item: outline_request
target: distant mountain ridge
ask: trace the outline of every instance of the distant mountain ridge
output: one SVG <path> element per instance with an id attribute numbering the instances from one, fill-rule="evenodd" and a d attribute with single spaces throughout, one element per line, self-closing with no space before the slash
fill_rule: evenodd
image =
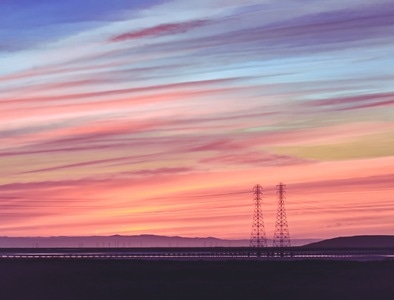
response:
<path id="1" fill-rule="evenodd" d="M 323 248 L 394 248 L 394 235 L 363 235 L 361 236 L 338 237 L 334 238 L 320 241 L 304 245 L 304 247 Z"/>
<path id="2" fill-rule="evenodd" d="M 245 247 L 249 246 L 249 239 L 230 240 L 211 237 L 194 237 L 164 236 L 144 234 L 142 235 L 130 235 L 94 236 L 66 236 L 44 237 L 0 237 L 0 248 L 91 248 L 144 247 Z M 296 239 L 292 241 L 292 245 L 297 246 L 304 245 L 311 242 L 317 241 L 317 239 Z M 272 245 L 272 241 L 268 241 L 268 245 Z"/>

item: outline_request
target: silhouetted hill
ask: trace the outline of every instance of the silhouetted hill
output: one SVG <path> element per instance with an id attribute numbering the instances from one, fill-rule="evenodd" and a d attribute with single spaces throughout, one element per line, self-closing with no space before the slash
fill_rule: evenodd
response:
<path id="1" fill-rule="evenodd" d="M 368 235 L 364 236 L 360 236 L 340 237 L 330 239 L 312 243 L 303 246 L 305 247 L 322 248 L 394 248 L 394 235 Z"/>
<path id="2" fill-rule="evenodd" d="M 65 236 L 43 237 L 0 237 L 0 248 L 16 247 L 51 248 L 96 248 L 139 247 L 204 247 L 227 246 L 240 246 L 244 244 L 245 240 L 238 240 L 228 241 L 210 237 L 202 238 L 190 238 L 175 236 L 164 236 L 144 234 L 145 235 L 134 235 L 130 236 L 126 235 L 98 236 Z"/>
<path id="3" fill-rule="evenodd" d="M 143 234 L 145 235 L 135 235 L 89 236 L 66 236 L 44 237 L 0 237 L 0 248 L 97 248 L 137 247 L 245 247 L 249 246 L 249 239 L 230 240 L 211 237 L 196 237 L 164 236 Z M 297 240 L 292 240 L 292 245 L 299 246 L 315 241 L 317 239 L 301 239 Z M 272 241 L 268 241 L 268 245 L 272 245 Z"/>

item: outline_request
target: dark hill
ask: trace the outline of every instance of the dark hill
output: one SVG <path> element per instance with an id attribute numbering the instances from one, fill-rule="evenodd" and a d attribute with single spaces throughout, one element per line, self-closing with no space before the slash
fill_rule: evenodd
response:
<path id="1" fill-rule="evenodd" d="M 308 244 L 302 247 L 325 248 L 394 248 L 394 235 L 369 235 L 365 236 L 361 236 L 341 237 L 334 238 L 313 243 Z"/>
<path id="2" fill-rule="evenodd" d="M 249 239 L 228 240 L 211 237 L 197 237 L 165 236 L 142 234 L 144 235 L 132 235 L 128 236 L 124 235 L 100 236 L 66 236 L 44 237 L 0 237 L 0 248 L 77 248 L 107 248 L 130 247 L 245 247 L 249 246 Z M 292 239 L 292 246 L 304 245 L 311 242 L 316 241 L 316 239 Z M 273 244 L 270 240 L 268 244 Z"/>

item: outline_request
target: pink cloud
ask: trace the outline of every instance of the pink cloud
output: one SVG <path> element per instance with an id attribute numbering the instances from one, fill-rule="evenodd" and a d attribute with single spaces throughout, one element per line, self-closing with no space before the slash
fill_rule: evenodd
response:
<path id="1" fill-rule="evenodd" d="M 371 108 L 376 107 L 394 105 L 394 93 L 378 93 L 376 94 L 369 94 L 346 97 L 335 98 L 319 100 L 308 101 L 303 103 L 303 106 L 312 107 L 322 107 L 332 111 L 341 110 L 349 110 L 363 108 Z"/>
<path id="2" fill-rule="evenodd" d="M 130 32 L 121 34 L 113 37 L 109 40 L 112 42 L 119 42 L 134 39 L 136 39 L 153 36 L 157 36 L 170 35 L 175 34 L 184 33 L 194 28 L 203 26 L 209 22 L 206 20 L 197 20 L 195 21 L 190 21 L 179 23 L 175 23 L 163 24 L 152 27 Z"/>
<path id="3" fill-rule="evenodd" d="M 94 160 L 71 164 L 61 165 L 53 167 L 34 170 L 22 172 L 21 174 L 37 173 L 42 172 L 54 171 L 73 168 L 98 165 L 102 164 L 106 164 L 116 162 L 121 162 L 125 163 L 129 161 L 132 157 L 133 156 L 128 156 L 130 157 L 121 157 L 109 159 Z"/>
<path id="4" fill-rule="evenodd" d="M 371 103 L 367 104 L 359 105 L 352 107 L 343 109 L 343 110 L 367 108 L 372 108 L 379 107 L 390 106 L 394 105 L 394 100 L 390 100 L 388 101 L 384 101 Z"/>
<path id="5" fill-rule="evenodd" d="M 298 183 L 292 184 L 292 189 L 296 191 L 300 190 L 317 191 L 324 189 L 346 190 L 354 190 L 355 188 L 365 190 L 370 190 L 373 188 L 379 189 L 384 188 L 391 188 L 394 181 L 394 174 L 385 174 L 381 175 L 362 177 L 357 177 L 341 179 L 331 180 L 323 180 L 311 182 Z"/>
<path id="6" fill-rule="evenodd" d="M 289 156 L 272 154 L 260 152 L 249 152 L 230 154 L 231 150 L 228 155 L 223 153 L 219 155 L 204 159 L 200 160 L 200 163 L 212 164 L 229 165 L 239 165 L 262 166 L 276 166 L 298 164 L 302 164 L 311 163 L 313 162 Z"/>

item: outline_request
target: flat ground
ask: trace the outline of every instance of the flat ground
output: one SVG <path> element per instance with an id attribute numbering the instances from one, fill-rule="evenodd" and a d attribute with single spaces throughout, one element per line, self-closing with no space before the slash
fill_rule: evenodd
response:
<path id="1" fill-rule="evenodd" d="M 43 299 L 165 299 L 315 299 L 394 299 L 394 261 L 361 262 L 341 261 L 301 261 L 263 262 L 241 261 L 139 261 L 117 260 L 0 260 L 0 299 L 24 299 L 28 300 Z"/>

